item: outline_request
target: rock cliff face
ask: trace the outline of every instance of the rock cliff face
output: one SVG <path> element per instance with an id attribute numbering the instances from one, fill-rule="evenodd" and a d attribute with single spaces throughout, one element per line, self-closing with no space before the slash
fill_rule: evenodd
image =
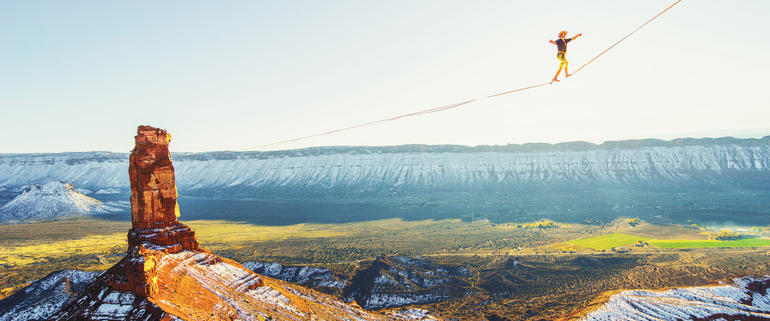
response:
<path id="1" fill-rule="evenodd" d="M 261 277 L 234 261 L 217 256 L 200 247 L 190 227 L 176 221 L 179 216 L 174 171 L 168 151 L 169 135 L 165 130 L 140 125 L 136 138 L 136 146 L 130 157 L 129 173 L 131 185 L 132 227 L 128 234 L 128 254 L 118 263 L 93 281 L 77 299 L 52 316 L 52 320 L 305 320 L 402 320 L 406 318 L 369 313 L 355 305 L 349 305 L 323 294 L 278 280 Z"/>
<path id="2" fill-rule="evenodd" d="M 158 265 L 165 256 L 185 251 L 209 254 L 199 247 L 193 231 L 187 226 L 177 221 L 179 214 L 174 172 L 168 148 L 171 136 L 164 130 L 141 125 L 135 137 L 135 147 L 129 158 L 129 174 L 131 189 L 131 201 L 132 227 L 129 231 L 127 255 L 118 263 L 100 276 L 77 302 L 66 307 L 56 315 L 53 319 L 62 320 L 94 319 L 124 316 L 132 320 L 163 319 L 167 313 L 148 299 L 158 297 L 159 289 Z M 259 278 L 254 275 L 255 285 L 259 285 Z"/>
<path id="3" fill-rule="evenodd" d="M 165 130 L 140 125 L 135 141 L 136 146 L 129 157 L 129 176 L 131 183 L 132 228 L 128 235 L 128 255 L 122 262 L 126 281 L 118 280 L 112 282 L 111 287 L 126 290 L 142 296 L 151 296 L 158 291 L 156 270 L 158 262 L 163 254 L 173 254 L 182 251 L 200 251 L 194 232 L 187 226 L 178 222 L 179 212 L 174 172 L 168 148 L 171 137 Z"/>
<path id="4" fill-rule="evenodd" d="M 605 143 L 598 145 L 588 143 L 534 144 L 477 147 L 414 145 L 383 147 L 329 147 L 269 152 L 213 152 L 172 154 L 180 193 L 196 202 L 212 204 L 223 199 L 231 206 L 242 200 L 243 210 L 230 211 L 225 219 L 248 220 L 252 218 L 251 202 L 270 203 L 279 208 L 291 207 L 291 211 L 308 213 L 306 218 L 276 218 L 268 224 L 295 223 L 300 220 L 325 221 L 332 216 L 320 213 L 353 213 L 362 220 L 396 216 L 412 219 L 457 218 L 467 214 L 468 200 L 477 200 L 474 209 L 494 222 L 531 220 L 526 213 L 541 212 L 543 218 L 573 222 L 610 221 L 620 216 L 634 216 L 649 220 L 684 223 L 692 219 L 699 224 L 723 223 L 759 226 L 770 212 L 765 204 L 770 200 L 770 140 L 769 136 L 761 139 L 718 138 L 714 139 L 637 140 Z M 98 194 L 107 191 L 129 194 L 130 188 L 126 170 L 127 154 L 94 152 L 84 153 L 0 155 L 0 202 L 11 199 L 26 184 L 52 180 L 66 180 L 78 188 L 96 191 L 97 198 L 109 201 L 116 197 Z M 212 219 L 201 207 L 184 210 L 189 217 Z M 724 213 L 734 214 L 726 222 Z"/>
<path id="5" fill-rule="evenodd" d="M 179 210 L 177 203 L 177 193 L 173 166 L 168 148 L 171 137 L 165 130 L 144 126 L 140 126 L 135 141 L 136 146 L 129 157 L 129 178 L 131 185 L 132 227 L 136 229 L 166 228 L 178 224 Z"/>

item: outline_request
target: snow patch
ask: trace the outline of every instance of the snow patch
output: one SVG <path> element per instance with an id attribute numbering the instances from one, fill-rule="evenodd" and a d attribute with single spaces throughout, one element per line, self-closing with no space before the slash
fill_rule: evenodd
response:
<path id="1" fill-rule="evenodd" d="M 748 278 L 735 279 L 733 284 L 716 286 L 678 288 L 662 291 L 634 290 L 622 292 L 614 295 L 600 308 L 588 314 L 582 321 L 625 320 L 690 320 L 724 314 L 729 316 L 770 318 L 770 291 L 765 291 L 764 296 L 760 293 L 751 291 L 747 286 L 753 282 L 765 282 L 770 281 L 770 275 L 762 279 Z"/>
<path id="2" fill-rule="evenodd" d="M 100 201 L 89 197 L 77 191 L 74 186 L 62 181 L 53 181 L 42 184 L 34 184 L 26 186 L 17 197 L 0 207 L 0 223 L 19 222 L 31 221 L 109 212 L 116 210 L 116 206 L 106 205 Z"/>

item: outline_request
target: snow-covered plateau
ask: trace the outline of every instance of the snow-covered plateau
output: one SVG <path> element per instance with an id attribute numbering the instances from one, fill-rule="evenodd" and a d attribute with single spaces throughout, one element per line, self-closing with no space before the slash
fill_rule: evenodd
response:
<path id="1" fill-rule="evenodd" d="M 265 224 L 281 224 L 324 220 L 332 222 L 399 217 L 410 219 L 441 219 L 451 217 L 486 218 L 493 222 L 545 218 L 563 221 L 610 221 L 620 216 L 634 216 L 656 222 L 732 223 L 757 226 L 770 211 L 764 204 L 770 199 L 770 140 L 769 136 L 761 139 L 738 139 L 734 138 L 618 141 L 597 145 L 583 142 L 494 146 L 412 145 L 385 147 L 328 147 L 266 152 L 228 152 L 172 153 L 181 206 L 188 219 L 250 219 Z M 92 192 L 90 196 L 106 202 L 128 200 L 128 153 L 83 152 L 51 154 L 0 154 L 0 204 L 13 198 L 27 185 L 61 180 Z"/>
<path id="2" fill-rule="evenodd" d="M 642 140 L 610 142 L 599 145 L 581 142 L 556 144 L 534 144 L 478 147 L 411 145 L 388 147 L 329 147 L 270 152 L 214 152 L 173 154 L 177 182 L 181 193 L 243 190 L 248 194 L 258 194 L 267 191 L 333 190 L 369 192 L 445 189 L 467 190 L 468 185 L 514 186 L 521 184 L 584 183 L 616 183 L 625 184 L 692 181 L 699 182 L 713 182 L 721 179 L 739 180 L 748 178 L 770 182 L 770 136 L 760 139 L 744 139 L 726 138 L 714 139 Z M 124 153 L 84 152 L 51 154 L 0 154 L 0 188 L 12 189 L 53 180 L 64 180 L 78 187 L 104 193 L 128 190 L 128 155 Z"/>

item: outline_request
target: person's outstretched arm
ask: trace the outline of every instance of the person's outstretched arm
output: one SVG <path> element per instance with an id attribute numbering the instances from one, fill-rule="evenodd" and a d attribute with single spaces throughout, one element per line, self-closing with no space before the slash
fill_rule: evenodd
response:
<path id="1" fill-rule="evenodd" d="M 549 44 L 550 43 L 555 45 L 556 44 L 553 40 L 549 40 Z"/>
<path id="2" fill-rule="evenodd" d="M 573 40 L 583 35 L 581 34 L 583 33 L 580 33 L 570 39 L 571 40 Z"/>

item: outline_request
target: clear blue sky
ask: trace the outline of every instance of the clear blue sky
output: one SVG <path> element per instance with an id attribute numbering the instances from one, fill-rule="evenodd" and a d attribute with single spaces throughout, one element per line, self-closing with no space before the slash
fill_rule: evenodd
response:
<path id="1" fill-rule="evenodd" d="M 0 13 L 0 152 L 129 151 L 137 124 L 150 124 L 168 129 L 174 137 L 174 151 L 234 150 L 437 106 L 549 80 L 556 70 L 555 47 L 547 43 L 562 29 L 585 35 L 569 45 L 568 57 L 574 69 L 674 1 L 670 0 L 518 1 L 382 1 L 1 1 Z M 458 109 L 281 146 L 274 149 L 329 145 L 387 145 L 412 143 L 473 145 L 584 140 L 596 142 L 629 138 L 727 135 L 756 136 L 770 134 L 770 104 L 767 99 L 770 0 L 686 0 L 571 79 L 555 85 L 468 105 Z"/>

